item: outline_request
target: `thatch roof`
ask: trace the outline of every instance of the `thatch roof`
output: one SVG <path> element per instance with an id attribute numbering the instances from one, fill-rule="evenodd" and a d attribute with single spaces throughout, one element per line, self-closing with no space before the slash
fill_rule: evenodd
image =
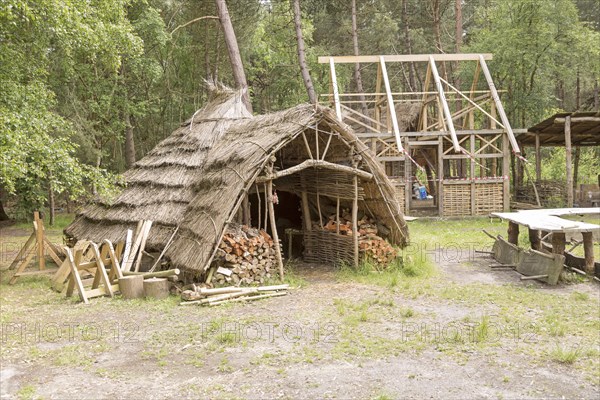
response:
<path id="1" fill-rule="evenodd" d="M 86 206 L 72 224 L 65 229 L 65 233 L 73 238 L 97 241 L 108 239 L 114 242 L 125 239 L 126 229 L 134 229 L 140 219 L 154 220 L 147 244 L 148 249 L 162 250 L 177 225 L 180 229 L 166 255 L 176 267 L 202 272 L 212 257 L 228 223 L 233 221 L 242 199 L 248 192 L 273 156 L 278 155 L 278 160 L 296 157 L 298 151 L 290 146 L 300 143 L 303 132 L 310 128 L 332 132 L 336 143 L 332 143 L 329 153 L 333 157 L 343 158 L 350 154 L 349 148 L 361 156 L 359 168 L 373 174 L 374 180 L 360 182 L 362 195 L 361 206 L 389 228 L 388 240 L 394 244 L 404 246 L 409 235 L 393 188 L 381 167 L 367 147 L 353 134 L 349 127 L 339 122 L 330 109 L 311 105 L 302 105 L 273 114 L 252 117 L 244 107 L 239 92 L 221 88 L 214 92 L 208 104 L 125 173 L 127 186 L 112 203 L 102 202 Z M 292 152 L 281 153 L 288 146 Z"/>

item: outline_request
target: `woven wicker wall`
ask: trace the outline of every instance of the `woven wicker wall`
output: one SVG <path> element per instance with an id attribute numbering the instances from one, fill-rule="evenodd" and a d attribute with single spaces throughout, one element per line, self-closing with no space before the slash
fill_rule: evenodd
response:
<path id="1" fill-rule="evenodd" d="M 390 178 L 396 194 L 396 199 L 398 200 L 402 213 L 406 213 L 405 206 L 405 184 L 403 179 L 397 178 Z"/>
<path id="2" fill-rule="evenodd" d="M 444 184 L 443 193 L 443 216 L 447 217 L 471 215 L 471 191 L 469 182 L 464 184 Z"/>
<path id="3" fill-rule="evenodd" d="M 491 212 L 503 211 L 503 183 L 479 183 L 475 185 L 475 215 L 487 215 Z"/>
<path id="4" fill-rule="evenodd" d="M 304 239 L 305 248 L 304 257 L 304 261 L 311 263 L 328 264 L 338 264 L 343 261 L 352 263 L 354 259 L 354 249 L 352 236 L 347 236 L 339 235 L 334 232 L 319 230 L 313 230 L 310 232 L 304 232 Z"/>

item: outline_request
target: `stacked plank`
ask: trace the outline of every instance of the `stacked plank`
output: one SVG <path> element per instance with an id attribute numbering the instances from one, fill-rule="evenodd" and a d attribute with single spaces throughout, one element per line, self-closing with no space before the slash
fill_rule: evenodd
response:
<path id="1" fill-rule="evenodd" d="M 381 230 L 386 229 L 380 225 L 373 219 L 365 215 L 357 222 L 358 228 L 359 250 L 363 258 L 369 259 L 382 265 L 386 265 L 392 262 L 397 256 L 397 250 L 379 235 Z M 330 216 L 328 221 L 323 228 L 328 231 L 333 232 L 338 232 L 342 235 L 353 236 L 352 223 L 352 217 L 349 211 L 344 210 L 339 219 L 339 226 L 335 215 Z M 314 228 L 319 229 L 316 225 Z"/>
<path id="2" fill-rule="evenodd" d="M 264 230 L 260 230 L 243 225 L 231 225 L 227 230 L 219 246 L 219 251 L 213 263 L 213 272 L 208 281 L 214 286 L 229 284 L 239 285 L 243 284 L 247 285 L 255 283 L 262 284 L 271 277 L 272 273 L 276 273 L 277 264 L 275 250 L 275 242 Z"/>
<path id="3" fill-rule="evenodd" d="M 212 306 L 234 302 L 251 301 L 270 297 L 285 296 L 290 285 L 284 284 L 283 285 L 252 287 L 235 287 L 209 288 L 192 285 L 191 289 L 183 291 L 181 296 L 183 301 L 179 305 L 196 305 Z"/>

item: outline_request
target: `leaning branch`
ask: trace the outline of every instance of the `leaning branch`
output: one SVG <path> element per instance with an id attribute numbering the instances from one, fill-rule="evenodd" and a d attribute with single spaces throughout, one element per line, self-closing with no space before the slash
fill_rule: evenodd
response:
<path id="1" fill-rule="evenodd" d="M 204 17 L 199 17 L 191 20 L 187 22 L 184 24 L 177 26 L 171 33 L 172 36 L 176 31 L 189 25 L 195 22 L 206 19 L 217 19 L 218 21 L 219 17 L 217 16 L 202 16 Z"/>

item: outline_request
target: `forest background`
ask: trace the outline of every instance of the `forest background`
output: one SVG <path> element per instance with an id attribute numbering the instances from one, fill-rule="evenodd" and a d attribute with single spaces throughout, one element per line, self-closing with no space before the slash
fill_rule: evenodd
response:
<path id="1" fill-rule="evenodd" d="M 217 6 L 226 5 L 224 0 L 0 0 L 0 205 L 9 203 L 8 214 L 0 206 L 0 218 L 28 218 L 30 210 L 45 208 L 51 200 L 64 204 L 110 193 L 120 179 L 118 175 L 138 160 L 207 101 L 207 80 L 219 81 L 232 86 L 237 85 L 228 53 L 227 36 Z M 226 0 L 247 82 L 250 101 L 254 114 L 268 113 L 310 101 L 298 56 L 298 28 L 304 43 L 305 63 L 317 96 L 329 92 L 328 67 L 316 63 L 319 55 L 452 53 L 457 52 L 487 52 L 495 54 L 489 65 L 497 87 L 506 90 L 502 99 L 513 128 L 526 128 L 559 111 L 598 110 L 600 67 L 600 0 Z M 565 157 L 564 148 L 543 148 L 543 179 L 563 179 Z M 579 183 L 595 183 L 600 169 L 600 148 L 581 149 Z M 425 71 L 408 68 L 390 72 L 392 85 L 400 90 L 420 90 Z M 344 90 L 357 91 L 357 81 L 353 67 L 338 70 L 338 82 Z M 458 83 L 473 72 L 450 65 L 443 70 L 451 82 Z M 365 71 L 360 79 L 365 92 L 375 87 L 375 77 Z"/>

